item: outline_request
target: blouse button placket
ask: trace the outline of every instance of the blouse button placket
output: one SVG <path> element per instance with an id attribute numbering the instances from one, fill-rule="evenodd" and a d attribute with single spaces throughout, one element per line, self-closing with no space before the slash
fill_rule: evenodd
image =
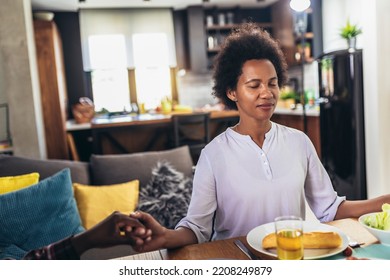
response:
<path id="1" fill-rule="evenodd" d="M 265 154 L 264 151 L 261 151 L 261 157 L 263 165 L 263 168 L 265 172 L 266 176 L 266 177 L 268 180 L 272 180 L 272 173 L 270 167 L 270 165 L 268 159 Z"/>

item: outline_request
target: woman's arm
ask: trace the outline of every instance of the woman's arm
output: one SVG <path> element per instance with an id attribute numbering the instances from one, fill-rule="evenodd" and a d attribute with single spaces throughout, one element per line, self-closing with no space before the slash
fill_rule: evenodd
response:
<path id="1" fill-rule="evenodd" d="M 390 194 L 366 200 L 357 200 L 355 201 L 347 200 L 341 203 L 338 208 L 335 219 L 352 218 L 357 218 L 364 214 L 372 212 L 379 212 L 383 210 L 381 208 L 384 203 L 390 203 Z"/>

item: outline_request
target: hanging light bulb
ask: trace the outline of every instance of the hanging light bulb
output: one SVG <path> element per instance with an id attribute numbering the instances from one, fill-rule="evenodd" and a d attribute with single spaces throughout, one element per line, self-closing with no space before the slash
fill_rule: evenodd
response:
<path id="1" fill-rule="evenodd" d="M 302 12 L 308 8 L 310 7 L 311 1 L 309 0 L 291 0 L 290 3 L 290 7 L 294 10 L 298 12 Z"/>

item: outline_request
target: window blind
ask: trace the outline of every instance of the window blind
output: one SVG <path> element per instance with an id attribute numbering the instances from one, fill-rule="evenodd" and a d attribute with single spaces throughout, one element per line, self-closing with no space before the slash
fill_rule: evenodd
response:
<path id="1" fill-rule="evenodd" d="M 176 54 L 174 38 L 174 31 L 172 9 L 152 9 L 112 9 L 108 10 L 98 9 L 84 9 L 80 10 L 80 26 L 84 71 L 90 71 L 94 70 L 91 64 L 89 49 L 89 37 L 96 35 L 122 35 L 125 37 L 126 53 L 126 64 L 129 69 L 135 68 L 135 62 L 133 48 L 133 41 L 132 39 L 134 34 L 151 33 L 162 33 L 166 34 L 168 43 L 168 62 L 170 67 L 174 67 L 177 65 L 176 60 Z M 108 52 L 107 56 L 111 55 Z"/>

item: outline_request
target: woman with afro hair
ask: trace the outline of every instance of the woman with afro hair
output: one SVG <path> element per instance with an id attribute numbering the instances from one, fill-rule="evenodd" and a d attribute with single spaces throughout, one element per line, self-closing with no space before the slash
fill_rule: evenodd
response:
<path id="1" fill-rule="evenodd" d="M 315 149 L 307 135 L 300 131 L 272 122 L 271 118 L 275 110 L 281 88 L 287 81 L 287 68 L 284 56 L 277 42 L 266 32 L 253 23 L 241 25 L 227 37 L 215 61 L 213 78 L 214 82 L 213 93 L 227 108 L 239 110 L 239 122 L 216 137 L 203 149 L 195 170 L 192 195 L 187 216 L 180 221 L 173 230 L 163 228 L 149 213 L 137 212 L 131 215 L 152 230 L 152 239 L 137 248 L 140 252 L 162 248 L 173 248 L 190 244 L 247 235 L 250 230 L 262 224 L 273 222 L 276 217 L 286 215 L 305 217 L 305 199 L 320 222 L 328 222 L 338 218 L 357 217 L 368 212 L 381 211 L 381 205 L 386 202 L 390 202 L 390 195 L 385 195 L 371 200 L 347 201 L 345 197 L 338 196 L 334 190 L 330 179 L 319 159 Z"/>

